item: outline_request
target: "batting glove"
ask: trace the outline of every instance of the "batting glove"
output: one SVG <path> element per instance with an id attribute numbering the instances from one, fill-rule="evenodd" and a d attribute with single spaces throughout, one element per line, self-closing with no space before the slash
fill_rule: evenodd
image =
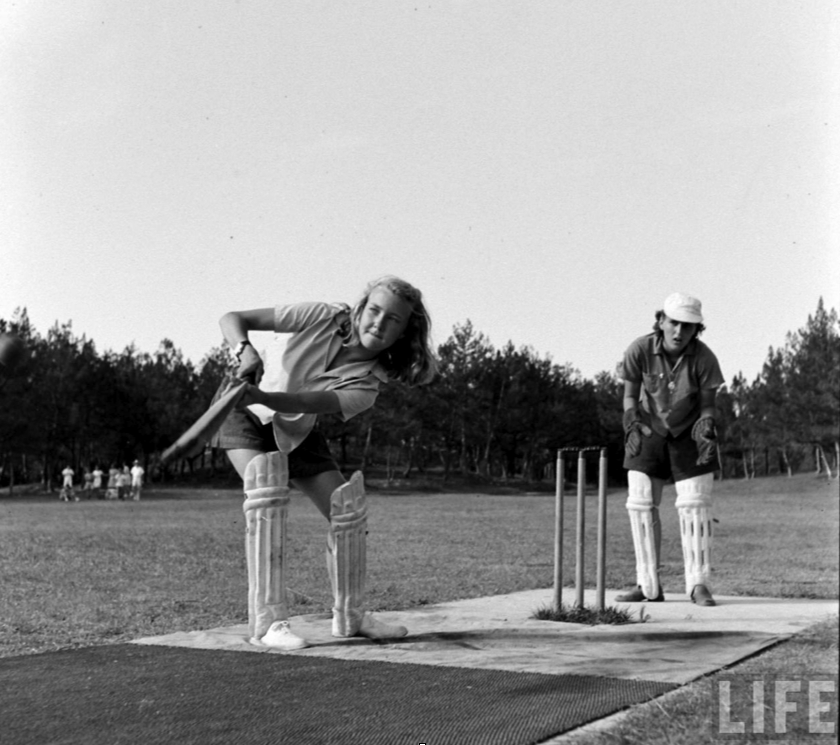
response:
<path id="1" fill-rule="evenodd" d="M 693 426 L 691 436 L 697 445 L 698 451 L 697 465 L 706 465 L 712 462 L 716 456 L 717 432 L 714 418 L 710 416 L 706 416 L 698 419 Z"/>
<path id="2" fill-rule="evenodd" d="M 623 426 L 625 434 L 625 453 L 628 458 L 632 458 L 636 456 L 641 452 L 642 446 L 642 436 L 648 437 L 652 434 L 650 427 L 646 425 L 642 419 L 638 409 L 634 407 L 625 411 L 623 417 Z"/>

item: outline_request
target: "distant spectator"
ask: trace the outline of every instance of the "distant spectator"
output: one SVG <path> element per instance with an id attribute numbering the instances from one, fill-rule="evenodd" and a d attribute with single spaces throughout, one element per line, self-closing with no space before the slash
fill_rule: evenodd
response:
<path id="1" fill-rule="evenodd" d="M 61 501 L 70 501 L 74 498 L 73 485 L 73 481 L 74 471 L 69 464 L 61 473 L 63 478 L 62 488 L 59 497 Z"/>
<path id="2" fill-rule="evenodd" d="M 93 491 L 93 477 L 92 473 L 89 468 L 86 467 L 84 471 L 83 480 L 83 493 L 86 494 L 88 500 L 91 499 Z"/>
<path id="3" fill-rule="evenodd" d="M 124 500 L 128 498 L 130 493 L 131 477 L 129 467 L 125 465 L 122 471 L 117 474 L 118 496 L 120 500 Z"/>
<path id="4" fill-rule="evenodd" d="M 92 490 L 92 494 L 95 498 L 100 499 L 102 498 L 102 479 L 104 474 L 100 467 L 97 464 L 92 473 L 93 479 Z"/>
<path id="5" fill-rule="evenodd" d="M 131 494 L 134 501 L 139 501 L 143 484 L 144 470 L 142 466 L 140 465 L 139 460 L 135 460 L 130 472 L 131 476 Z"/>
<path id="6" fill-rule="evenodd" d="M 109 469 L 109 476 L 107 494 L 106 493 L 107 499 L 117 499 L 119 495 L 119 488 L 118 479 L 120 474 L 119 470 L 113 463 Z"/>

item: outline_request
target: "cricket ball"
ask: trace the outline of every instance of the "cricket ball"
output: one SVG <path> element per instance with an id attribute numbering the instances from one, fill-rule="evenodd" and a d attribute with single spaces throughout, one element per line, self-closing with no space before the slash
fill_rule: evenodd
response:
<path id="1" fill-rule="evenodd" d="M 7 373 L 13 371 L 26 355 L 26 348 L 21 338 L 15 334 L 9 333 L 0 333 L 0 365 L 4 368 Z"/>

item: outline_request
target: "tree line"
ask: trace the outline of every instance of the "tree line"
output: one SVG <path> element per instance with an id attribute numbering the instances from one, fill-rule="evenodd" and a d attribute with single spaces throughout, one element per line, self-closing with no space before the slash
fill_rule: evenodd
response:
<path id="1" fill-rule="evenodd" d="M 342 468 L 381 472 L 389 481 L 423 475 L 439 478 L 469 477 L 490 481 L 540 481 L 551 479 L 557 450 L 566 447 L 607 447 L 611 479 L 623 479 L 622 382 L 615 371 L 603 371 L 589 381 L 571 366 L 557 364 L 528 347 L 515 347 L 511 341 L 498 350 L 469 321 L 455 326 L 449 338 L 437 348 L 441 373 L 431 385 L 413 389 L 395 382 L 383 387 L 376 407 L 346 422 L 327 416 L 321 425 Z M 74 334 L 71 323 L 56 324 L 42 337 L 30 323 L 26 309 L 18 309 L 11 320 L 0 319 L 0 331 L 14 331 L 25 340 L 31 356 L 0 385 L 0 485 L 39 481 L 50 487 L 67 464 L 79 473 L 89 466 L 123 465 L 138 457 L 155 480 L 231 473 L 224 455 L 210 450 L 160 471 L 154 461 L 206 409 L 221 381 L 236 366 L 227 345 L 214 348 L 196 366 L 167 338 L 154 353 L 141 352 L 132 345 L 119 352 L 98 352 L 93 340 Z M 778 349 L 770 348 L 762 372 L 749 384 L 740 373 L 718 393 L 722 476 L 750 477 L 812 469 L 832 475 L 840 465 L 840 324 L 836 310 L 826 310 L 821 298 L 815 314 Z"/>
<path id="2" fill-rule="evenodd" d="M 840 325 L 836 309 L 827 310 L 821 297 L 814 315 L 809 315 L 806 325 L 795 332 L 789 332 L 782 347 L 770 348 L 761 372 L 751 384 L 739 373 L 728 387 L 722 390 L 718 398 L 727 451 L 738 462 L 729 465 L 745 478 L 776 473 L 792 474 L 805 468 L 837 476 L 840 465 Z"/>

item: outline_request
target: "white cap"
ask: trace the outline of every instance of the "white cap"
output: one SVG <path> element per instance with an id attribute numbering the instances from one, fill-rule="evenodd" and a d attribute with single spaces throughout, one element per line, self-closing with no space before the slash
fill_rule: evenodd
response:
<path id="1" fill-rule="evenodd" d="M 691 296 L 681 293 L 674 293 L 665 300 L 663 308 L 665 315 L 678 322 L 699 324 L 703 322 L 702 309 L 702 305 L 700 300 Z"/>

